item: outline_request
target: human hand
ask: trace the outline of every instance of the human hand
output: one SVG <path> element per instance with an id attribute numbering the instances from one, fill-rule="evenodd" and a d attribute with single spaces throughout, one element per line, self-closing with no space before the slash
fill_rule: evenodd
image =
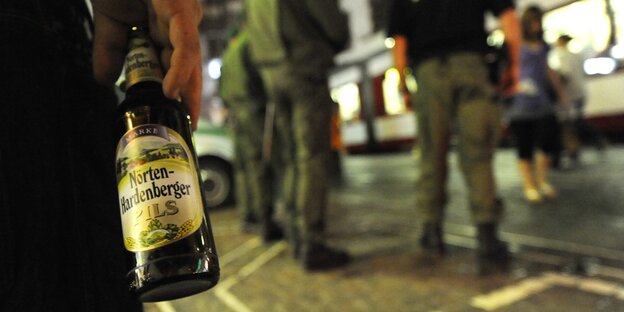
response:
<path id="1" fill-rule="evenodd" d="M 411 93 L 410 92 L 407 88 L 403 88 L 405 89 L 400 89 L 399 92 L 400 93 L 402 102 L 405 106 L 406 107 L 412 107 L 411 103 L 412 97 Z"/>
<path id="2" fill-rule="evenodd" d="M 568 111 L 570 111 L 574 108 L 572 104 L 572 102 L 566 92 L 560 92 L 558 96 L 558 105 L 562 108 Z"/>
<path id="3" fill-rule="evenodd" d="M 520 71 L 519 66 L 510 66 L 503 72 L 500 80 L 500 84 L 498 87 L 502 94 L 506 97 L 512 97 L 518 90 Z"/>
<path id="4" fill-rule="evenodd" d="M 150 35 L 159 49 L 161 62 L 165 71 L 165 76 L 163 82 L 163 92 L 168 98 L 175 99 L 181 98 L 191 116 L 192 128 L 196 129 L 200 108 L 202 83 L 201 64 L 201 56 L 198 26 L 202 17 L 201 5 L 198 0 L 92 0 L 94 9 L 95 35 L 93 52 L 95 77 L 100 83 L 112 87 L 122 70 L 126 49 L 128 30 L 130 26 L 148 26 Z"/>

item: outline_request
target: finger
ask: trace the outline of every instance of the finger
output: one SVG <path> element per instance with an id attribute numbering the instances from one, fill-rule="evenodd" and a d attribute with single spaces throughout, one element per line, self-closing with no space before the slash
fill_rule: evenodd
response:
<path id="1" fill-rule="evenodd" d="M 100 83 L 112 88 L 117 80 L 121 72 L 123 66 L 127 41 L 128 28 L 129 27 L 96 11 L 94 12 L 95 30 L 93 52 L 93 67 L 95 79 Z"/>
<path id="2" fill-rule="evenodd" d="M 170 60 L 170 65 L 163 82 L 163 90 L 168 97 L 173 98 L 178 97 L 181 89 L 185 86 L 200 63 L 201 57 L 199 42 L 199 36 L 197 26 L 192 20 L 187 18 L 181 13 L 171 17 L 169 31 L 170 41 L 173 48 Z"/>
<path id="3" fill-rule="evenodd" d="M 199 63 L 192 72 L 189 80 L 186 87 L 181 90 L 181 96 L 182 100 L 186 107 L 191 118 L 192 129 L 196 130 L 201 108 L 202 82 L 202 78 L 201 67 Z"/>

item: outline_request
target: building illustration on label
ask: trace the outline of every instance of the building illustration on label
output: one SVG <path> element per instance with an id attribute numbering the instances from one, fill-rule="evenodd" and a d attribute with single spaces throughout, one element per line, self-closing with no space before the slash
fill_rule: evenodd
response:
<path id="1" fill-rule="evenodd" d="M 118 145 L 116 159 L 117 178 L 119 193 L 119 202 L 125 245 L 128 250 L 133 251 L 149 250 L 175 242 L 191 234 L 200 227 L 204 217 L 201 202 L 201 189 L 197 182 L 196 168 L 188 146 L 178 133 L 164 126 L 147 124 L 137 127 L 127 132 L 121 139 Z"/>

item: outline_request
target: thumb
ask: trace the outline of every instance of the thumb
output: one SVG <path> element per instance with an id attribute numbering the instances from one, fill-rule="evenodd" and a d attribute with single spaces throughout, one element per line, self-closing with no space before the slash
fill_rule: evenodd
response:
<path id="1" fill-rule="evenodd" d="M 105 15 L 104 15 L 95 10 L 94 14 L 95 28 L 93 51 L 93 68 L 95 79 L 101 84 L 112 88 L 119 76 L 123 66 L 127 41 L 128 31 L 128 26 L 118 22 Z"/>

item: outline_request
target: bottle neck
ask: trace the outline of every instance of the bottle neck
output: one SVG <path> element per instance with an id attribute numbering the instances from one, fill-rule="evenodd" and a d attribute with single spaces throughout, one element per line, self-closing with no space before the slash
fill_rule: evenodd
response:
<path id="1" fill-rule="evenodd" d="M 162 84 L 157 81 L 143 80 L 145 81 L 140 81 L 128 86 L 126 90 L 126 96 L 132 96 L 138 94 L 142 92 L 148 92 L 152 93 L 157 92 L 162 94 Z"/>
<path id="2" fill-rule="evenodd" d="M 130 33 L 130 37 L 128 45 L 128 52 L 126 58 L 125 77 L 126 75 L 126 86 L 127 90 L 138 83 L 149 82 L 161 83 L 163 78 L 161 67 L 155 47 L 145 32 L 138 30 L 134 30 Z"/>

